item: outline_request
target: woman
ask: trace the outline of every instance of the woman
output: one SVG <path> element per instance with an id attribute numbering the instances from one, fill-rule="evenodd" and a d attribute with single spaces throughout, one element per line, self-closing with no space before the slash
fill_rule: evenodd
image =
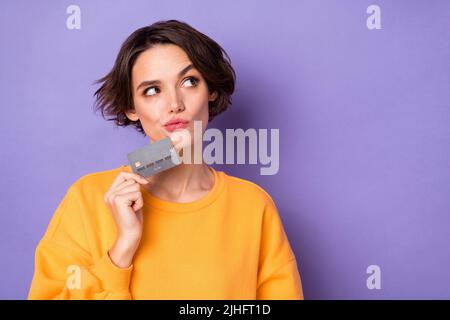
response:
<path id="1" fill-rule="evenodd" d="M 37 246 L 35 260 L 35 271 L 28 299 L 304 299 L 295 256 L 290 246 L 275 204 L 269 195 L 254 183 L 217 171 L 201 162 L 183 163 L 145 179 L 131 170 L 130 166 L 124 165 L 114 169 L 85 175 L 72 184 L 56 210 L 45 234 Z M 121 127 L 131 125 L 155 142 L 169 136 L 180 155 L 196 141 L 174 138 L 177 126 L 165 125 L 175 119 L 184 121 L 183 129 L 193 134 L 193 121 L 200 121 L 203 133 L 210 120 L 225 110 L 230 103 L 235 83 L 235 73 L 224 50 L 210 38 L 183 22 L 168 19 L 137 30 L 123 43 L 113 68 L 108 75 L 97 81 L 103 85 L 95 92 L 98 109 Z"/>

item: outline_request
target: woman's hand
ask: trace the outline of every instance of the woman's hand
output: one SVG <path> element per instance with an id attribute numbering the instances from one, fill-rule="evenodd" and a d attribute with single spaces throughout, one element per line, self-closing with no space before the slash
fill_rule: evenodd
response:
<path id="1" fill-rule="evenodd" d="M 134 173 L 124 172 L 120 172 L 112 184 L 109 190 L 104 194 L 104 200 L 108 205 L 112 214 L 117 227 L 117 237 L 114 245 L 109 251 L 109 255 L 113 263 L 122 268 L 126 268 L 131 265 L 134 255 L 139 245 L 142 234 L 143 226 L 143 215 L 142 210 L 143 204 L 143 200 L 140 188 L 140 184 L 146 184 L 149 182 L 139 175 Z"/>

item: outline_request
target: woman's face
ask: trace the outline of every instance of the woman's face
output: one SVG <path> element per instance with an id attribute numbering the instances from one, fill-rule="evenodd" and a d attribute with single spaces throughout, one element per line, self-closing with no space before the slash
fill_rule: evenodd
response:
<path id="1" fill-rule="evenodd" d="M 194 120 L 200 120 L 202 124 L 202 136 L 206 128 L 208 121 L 208 102 L 216 99 L 216 93 L 209 94 L 207 84 L 198 70 L 193 67 L 192 63 L 184 50 L 174 44 L 159 44 L 141 53 L 138 57 L 132 69 L 132 89 L 133 99 L 135 110 L 125 113 L 129 119 L 135 121 L 139 119 L 146 134 L 150 137 L 151 141 L 157 141 L 163 138 L 174 136 L 174 131 L 165 126 L 166 122 L 178 117 L 189 122 L 184 129 L 188 130 L 192 138 L 191 141 L 186 141 L 182 144 L 193 143 L 194 133 Z"/>

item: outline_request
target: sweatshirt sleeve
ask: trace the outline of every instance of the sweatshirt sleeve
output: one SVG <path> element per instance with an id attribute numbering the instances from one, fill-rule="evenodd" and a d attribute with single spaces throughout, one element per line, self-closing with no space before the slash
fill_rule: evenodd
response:
<path id="1" fill-rule="evenodd" d="M 296 258 L 291 248 L 276 206 L 272 199 L 269 197 L 265 207 L 262 226 L 259 264 L 256 299 L 261 300 L 304 300 L 301 279 L 298 270 Z"/>
<path id="2" fill-rule="evenodd" d="M 87 210 L 83 204 L 75 183 L 69 189 L 57 208 L 50 222 L 45 234 L 37 246 L 35 253 L 35 263 L 34 274 L 27 299 L 131 299 L 129 287 L 133 266 L 123 269 L 116 266 L 111 260 L 107 250 L 93 256 L 89 250 L 81 217 L 81 210 Z"/>

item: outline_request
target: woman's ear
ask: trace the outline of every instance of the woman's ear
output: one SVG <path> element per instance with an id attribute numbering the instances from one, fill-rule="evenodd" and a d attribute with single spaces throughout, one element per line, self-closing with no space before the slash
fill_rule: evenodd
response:
<path id="1" fill-rule="evenodd" d="M 218 96 L 217 91 L 215 91 L 209 95 L 209 101 L 213 101 L 216 100 L 217 96 Z"/>
<path id="2" fill-rule="evenodd" d="M 136 113 L 136 111 L 126 111 L 125 113 L 128 119 L 132 121 L 136 121 L 140 119 L 139 118 Z"/>

